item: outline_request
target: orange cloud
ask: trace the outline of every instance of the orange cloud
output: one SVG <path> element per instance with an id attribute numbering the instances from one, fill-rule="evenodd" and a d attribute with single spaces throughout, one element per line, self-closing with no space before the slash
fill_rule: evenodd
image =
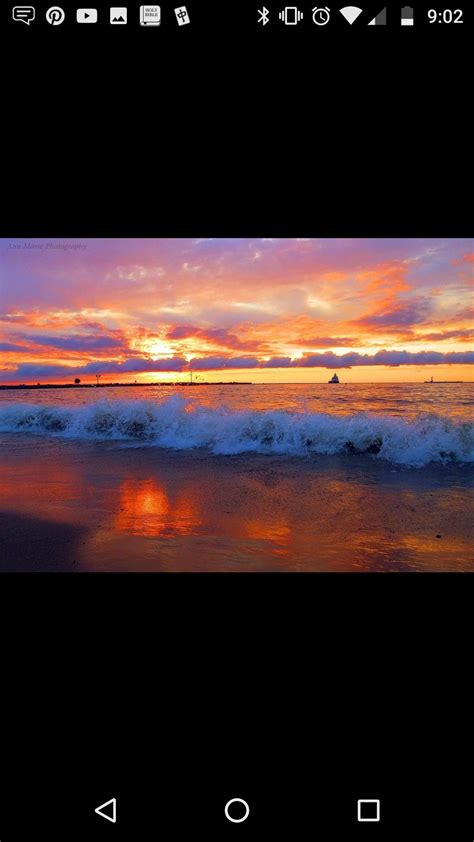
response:
<path id="1" fill-rule="evenodd" d="M 191 357 L 206 367 L 214 359 L 225 371 L 245 360 L 249 366 L 276 368 L 280 359 L 287 373 L 302 350 L 332 352 L 339 356 L 354 349 L 362 355 L 381 349 L 396 352 L 417 350 L 409 344 L 434 352 L 441 341 L 445 353 L 463 351 L 470 339 L 470 293 L 472 286 L 472 242 L 466 240 L 266 238 L 260 239 L 124 239 L 83 241 L 80 252 L 37 250 L 7 247 L 0 254 L 2 274 L 8 282 L 2 290 L 2 368 L 21 377 L 68 376 L 74 367 L 93 378 L 96 368 L 120 377 L 141 369 L 151 377 L 156 360 L 156 370 L 185 371 Z"/>

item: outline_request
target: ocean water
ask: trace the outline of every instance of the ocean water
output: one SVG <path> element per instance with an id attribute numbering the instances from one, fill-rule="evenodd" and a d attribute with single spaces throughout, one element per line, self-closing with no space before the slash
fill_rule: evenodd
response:
<path id="1" fill-rule="evenodd" d="M 115 442 L 118 447 L 143 446 L 182 450 L 203 448 L 214 454 L 231 455 L 254 452 L 302 457 L 314 454 L 364 454 L 368 458 L 419 468 L 429 464 L 466 464 L 474 461 L 474 383 L 420 384 L 341 384 L 337 385 L 321 384 L 277 384 L 113 387 L 78 389 L 0 391 L 0 433 L 28 433 L 51 437 Z"/>

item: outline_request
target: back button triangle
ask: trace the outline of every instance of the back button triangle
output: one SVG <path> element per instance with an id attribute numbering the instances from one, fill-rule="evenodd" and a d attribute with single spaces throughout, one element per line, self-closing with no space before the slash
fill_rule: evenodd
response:
<path id="1" fill-rule="evenodd" d="M 113 798 L 97 807 L 94 812 L 103 818 L 113 823 L 116 823 L 116 808 L 117 802 L 116 798 Z"/>

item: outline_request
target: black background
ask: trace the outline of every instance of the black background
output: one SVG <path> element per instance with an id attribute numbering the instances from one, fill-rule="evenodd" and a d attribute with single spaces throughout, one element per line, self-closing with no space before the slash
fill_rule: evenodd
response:
<path id="1" fill-rule="evenodd" d="M 38 835 L 51 838 L 206 839 L 473 839 L 472 727 L 468 694 L 473 578 L 448 574 L 231 575 L 3 574 L 0 584 L 2 646 L 0 839 L 4 842 Z M 415 5 L 415 27 L 398 27 L 398 6 L 389 5 L 389 26 L 366 29 L 366 22 L 382 8 L 371 4 L 352 28 L 342 20 L 327 27 L 313 27 L 307 3 L 304 24 L 256 26 L 256 4 L 194 2 L 188 4 L 192 24 L 177 28 L 171 5 L 165 5 L 160 29 L 141 29 L 130 10 L 127 27 L 77 26 L 70 6 L 65 24 L 54 28 L 44 22 L 45 3 L 31 27 L 13 23 L 5 6 L 2 23 L 3 196 L 2 228 L 5 236 L 468 236 L 468 21 L 460 27 L 422 24 L 424 6 Z M 355 820 L 357 798 L 382 799 L 382 823 L 359 826 Z M 223 806 L 230 797 L 248 798 L 250 819 L 240 826 L 224 821 Z M 118 797 L 118 822 L 114 826 L 94 816 L 93 807 L 114 796 Z"/>

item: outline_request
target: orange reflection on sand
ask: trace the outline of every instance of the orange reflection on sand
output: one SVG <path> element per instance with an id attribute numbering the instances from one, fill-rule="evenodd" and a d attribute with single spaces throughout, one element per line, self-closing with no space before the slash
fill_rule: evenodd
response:
<path id="1" fill-rule="evenodd" d="M 273 552 L 284 554 L 288 554 L 288 546 L 291 536 L 291 528 L 283 521 L 279 522 L 260 520 L 254 520 L 245 522 L 244 532 L 246 536 L 252 539 L 262 540 L 272 542 L 275 546 Z"/>
<path id="2" fill-rule="evenodd" d="M 190 534 L 202 523 L 195 504 L 187 495 L 180 496 L 176 501 L 172 502 L 166 492 L 164 486 L 160 485 L 154 477 L 144 480 L 127 479 L 123 482 L 120 488 L 119 510 L 114 522 L 114 527 L 118 530 L 129 534 L 155 537 L 159 535 L 171 537 L 176 534 Z"/>

